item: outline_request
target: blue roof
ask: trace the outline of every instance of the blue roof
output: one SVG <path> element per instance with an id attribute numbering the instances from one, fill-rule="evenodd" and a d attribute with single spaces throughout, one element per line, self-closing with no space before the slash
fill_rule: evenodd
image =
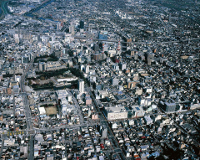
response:
<path id="1" fill-rule="evenodd" d="M 121 91 L 119 91 L 118 94 L 123 94 L 123 92 Z"/>
<path id="2" fill-rule="evenodd" d="M 140 110 L 139 107 L 134 107 L 138 110 Z"/>

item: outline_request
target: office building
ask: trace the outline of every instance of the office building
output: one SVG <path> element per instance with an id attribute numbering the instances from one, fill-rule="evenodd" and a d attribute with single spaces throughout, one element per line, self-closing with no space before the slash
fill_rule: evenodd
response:
<path id="1" fill-rule="evenodd" d="M 122 69 L 122 71 L 126 69 L 126 63 L 121 63 L 119 64 L 121 71 Z"/>
<path id="2" fill-rule="evenodd" d="M 84 81 L 83 80 L 79 80 L 78 85 L 79 91 L 80 93 L 84 93 Z"/>
<path id="3" fill-rule="evenodd" d="M 152 62 L 154 58 L 154 54 L 152 53 L 147 53 L 145 57 L 146 59 L 147 64 L 150 65 L 151 65 Z"/>
<path id="4" fill-rule="evenodd" d="M 89 74 L 89 65 L 86 65 L 85 70 L 86 75 L 88 72 Z"/>
<path id="5" fill-rule="evenodd" d="M 44 62 L 39 62 L 39 71 L 45 71 L 46 69 L 46 63 Z"/>
<path id="6" fill-rule="evenodd" d="M 72 22 L 69 27 L 69 34 L 70 32 L 73 36 L 75 33 L 75 27 Z"/>
<path id="7" fill-rule="evenodd" d="M 105 115 L 106 115 L 108 120 L 124 119 L 128 118 L 128 113 L 126 109 L 124 108 L 126 107 L 105 107 Z"/>
<path id="8" fill-rule="evenodd" d="M 29 63 L 29 57 L 27 56 L 23 56 L 22 59 L 22 63 Z"/>
<path id="9" fill-rule="evenodd" d="M 162 99 L 159 103 L 159 107 L 164 111 L 169 113 L 177 111 L 176 110 L 176 104 L 173 100 L 169 99 L 170 100 L 162 101 Z"/>
<path id="10" fill-rule="evenodd" d="M 84 29 L 84 21 L 81 20 L 80 23 L 80 29 Z"/>
<path id="11" fill-rule="evenodd" d="M 113 78 L 112 81 L 112 85 L 115 86 L 119 84 L 119 79 L 115 78 Z"/>

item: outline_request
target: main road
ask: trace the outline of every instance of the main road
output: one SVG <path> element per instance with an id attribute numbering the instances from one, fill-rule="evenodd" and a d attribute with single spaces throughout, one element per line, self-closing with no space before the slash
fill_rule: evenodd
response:
<path id="1" fill-rule="evenodd" d="M 28 71 L 33 69 L 33 64 L 35 56 L 33 56 L 33 57 L 28 65 L 27 65 L 25 70 L 21 77 L 20 85 L 21 89 L 22 97 L 23 97 L 25 113 L 26 117 L 27 129 L 27 135 L 29 131 L 33 131 L 33 128 L 31 116 L 31 111 L 29 105 L 28 96 L 26 92 L 25 91 L 25 79 Z M 34 158 L 34 134 L 30 134 L 29 147 L 29 153 L 28 158 L 29 160 L 33 160 Z"/>
<path id="2" fill-rule="evenodd" d="M 25 113 L 26 115 L 27 129 L 29 130 L 33 129 L 32 123 L 31 120 L 31 113 L 29 105 L 28 97 L 26 92 L 25 91 L 25 79 L 28 71 L 31 70 L 32 70 L 33 66 L 34 59 L 34 55 L 33 57 L 28 65 L 25 70 L 21 77 L 20 85 L 23 98 L 24 102 Z"/>
<path id="3" fill-rule="evenodd" d="M 111 128 L 110 127 L 108 122 L 107 119 L 100 110 L 98 105 L 92 92 L 91 91 L 91 90 L 88 86 L 87 90 L 89 93 L 92 99 L 92 100 L 97 112 L 98 112 L 101 124 L 104 126 L 106 126 L 107 130 L 108 128 L 109 138 L 112 139 L 113 143 L 115 146 L 116 149 L 117 147 L 117 151 L 121 158 L 121 159 L 125 160 L 126 158 L 121 148 L 120 147 L 120 146 L 117 139 L 116 138 Z"/>

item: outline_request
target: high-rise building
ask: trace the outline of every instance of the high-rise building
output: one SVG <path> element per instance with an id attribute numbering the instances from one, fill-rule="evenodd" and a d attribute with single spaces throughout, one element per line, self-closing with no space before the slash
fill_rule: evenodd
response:
<path id="1" fill-rule="evenodd" d="M 72 22 L 69 27 L 69 33 L 71 33 L 73 35 L 75 32 L 75 27 Z"/>
<path id="2" fill-rule="evenodd" d="M 97 61 L 101 60 L 101 55 L 99 54 L 95 54 L 93 58 L 93 59 Z"/>
<path id="3" fill-rule="evenodd" d="M 19 43 L 19 34 L 15 34 L 14 36 L 15 40 L 15 43 Z"/>
<path id="4" fill-rule="evenodd" d="M 80 29 L 84 29 L 84 21 L 81 20 L 80 23 Z"/>
<path id="5" fill-rule="evenodd" d="M 162 99 L 159 103 L 159 107 L 162 108 L 163 111 L 168 112 L 175 112 L 176 110 L 176 102 L 175 104 L 174 100 L 173 100 L 169 99 L 171 100 L 166 101 L 168 100 L 162 101 Z"/>
<path id="6" fill-rule="evenodd" d="M 121 54 L 121 46 L 120 41 L 118 41 L 117 50 L 116 49 L 116 54 L 119 55 Z"/>
<path id="7" fill-rule="evenodd" d="M 23 56 L 22 59 L 22 63 L 29 63 L 29 57 L 27 56 Z"/>
<path id="8" fill-rule="evenodd" d="M 113 78 L 112 81 L 112 85 L 115 86 L 119 84 L 119 79 L 115 78 Z"/>
<path id="9" fill-rule="evenodd" d="M 83 80 L 79 80 L 78 84 L 79 90 L 80 93 L 84 93 L 84 81 Z"/>
<path id="10" fill-rule="evenodd" d="M 147 53 L 145 56 L 146 61 L 148 65 L 152 65 L 151 64 L 154 58 L 154 54 L 152 53 Z"/>
<path id="11" fill-rule="evenodd" d="M 107 138 L 107 133 L 108 131 L 106 127 L 103 127 L 101 131 L 102 138 Z"/>
<path id="12" fill-rule="evenodd" d="M 46 63 L 44 62 L 39 62 L 39 71 L 45 71 L 46 69 Z"/>
<path id="13" fill-rule="evenodd" d="M 94 46 L 94 51 L 99 51 L 99 46 L 100 45 L 96 44 Z"/>
<path id="14" fill-rule="evenodd" d="M 89 73 L 89 65 L 86 65 L 85 69 L 85 73 Z"/>
<path id="15" fill-rule="evenodd" d="M 121 70 L 125 70 L 126 68 L 126 63 L 120 63 L 119 65 Z"/>
<path id="16" fill-rule="evenodd" d="M 57 22 L 56 25 L 57 30 L 61 30 L 62 28 L 61 22 Z"/>

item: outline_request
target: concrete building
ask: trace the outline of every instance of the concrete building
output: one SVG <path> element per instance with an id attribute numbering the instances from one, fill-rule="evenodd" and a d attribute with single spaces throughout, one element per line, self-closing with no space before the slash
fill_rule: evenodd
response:
<path id="1" fill-rule="evenodd" d="M 88 72 L 89 74 L 89 65 L 86 65 L 85 70 L 86 75 Z"/>
<path id="2" fill-rule="evenodd" d="M 126 63 L 121 63 L 119 64 L 121 71 L 122 69 L 122 71 L 126 69 Z"/>
<path id="3" fill-rule="evenodd" d="M 128 113 L 126 109 L 124 108 L 126 107 L 105 107 L 105 114 L 108 120 L 124 119 L 128 118 Z"/>
<path id="4" fill-rule="evenodd" d="M 152 53 L 147 53 L 145 59 L 146 57 L 146 61 L 148 65 L 152 65 L 151 64 L 154 58 L 154 54 Z"/>
<path id="5" fill-rule="evenodd" d="M 108 129 L 105 127 L 104 126 L 101 130 L 102 139 L 103 138 L 107 138 Z"/>
<path id="6" fill-rule="evenodd" d="M 45 71 L 46 69 L 46 63 L 44 62 L 39 62 L 39 71 Z"/>
<path id="7" fill-rule="evenodd" d="M 143 117 L 145 113 L 143 109 L 141 109 L 143 108 L 137 105 L 133 105 L 135 106 L 132 106 L 132 109 L 131 118 L 134 118 Z"/>
<path id="8" fill-rule="evenodd" d="M 73 36 L 75 32 L 75 27 L 72 22 L 71 25 L 69 27 L 69 34 L 70 32 Z"/>
<path id="9" fill-rule="evenodd" d="M 119 84 L 119 79 L 115 78 L 113 78 L 112 81 L 112 85 L 115 86 Z"/>
<path id="10" fill-rule="evenodd" d="M 128 88 L 135 88 L 136 86 L 139 82 L 140 81 L 131 81 L 129 82 L 128 83 Z"/>
<path id="11" fill-rule="evenodd" d="M 23 56 L 22 59 L 22 63 L 29 63 L 29 57 L 27 56 Z"/>
<path id="12" fill-rule="evenodd" d="M 83 80 L 79 80 L 78 85 L 79 91 L 80 93 L 84 93 L 84 81 Z"/>
<path id="13" fill-rule="evenodd" d="M 162 110 L 166 112 L 171 112 L 169 113 L 177 111 L 176 110 L 176 103 L 172 100 L 171 99 L 167 101 L 162 101 L 162 99 L 159 103 L 159 106 Z"/>
<path id="14" fill-rule="evenodd" d="M 80 29 L 84 29 L 84 21 L 82 19 L 80 22 Z"/>

